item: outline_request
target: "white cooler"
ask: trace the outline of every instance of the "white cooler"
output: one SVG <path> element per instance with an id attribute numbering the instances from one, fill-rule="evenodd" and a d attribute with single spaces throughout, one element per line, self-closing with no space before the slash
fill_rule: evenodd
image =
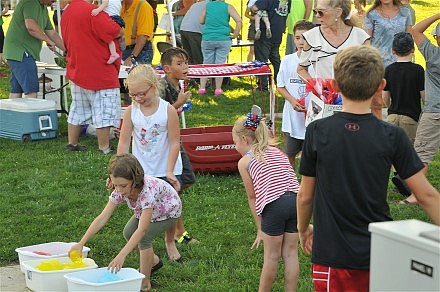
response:
<path id="1" fill-rule="evenodd" d="M 440 291 L 440 227 L 432 224 L 415 220 L 405 220 L 401 221 L 396 221 L 372 223 L 368 226 L 371 233 L 370 285 L 370 291 Z"/>

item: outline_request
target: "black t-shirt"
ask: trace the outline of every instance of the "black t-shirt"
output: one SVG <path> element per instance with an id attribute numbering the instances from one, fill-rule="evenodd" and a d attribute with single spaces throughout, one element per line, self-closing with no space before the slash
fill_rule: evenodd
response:
<path id="1" fill-rule="evenodd" d="M 422 66 L 409 62 L 395 62 L 387 67 L 385 70 L 385 78 L 387 82 L 386 87 L 383 89 L 390 92 L 391 98 L 391 103 L 387 114 L 395 114 L 404 115 L 412 118 L 414 120 L 418 122 L 421 111 L 421 100 L 420 91 L 424 91 L 424 70 Z"/>
<path id="2" fill-rule="evenodd" d="M 312 263 L 339 268 L 368 270 L 370 261 L 370 234 L 368 230 L 368 224 L 372 222 L 379 222 L 392 220 L 387 202 L 387 189 L 391 165 L 395 166 L 401 177 L 405 179 L 415 174 L 424 167 L 407 136 L 401 128 L 379 120 L 371 114 L 359 115 L 341 112 L 329 117 L 313 122 L 307 127 L 300 166 L 300 174 L 316 178 L 313 209 L 314 236 L 312 254 Z"/>

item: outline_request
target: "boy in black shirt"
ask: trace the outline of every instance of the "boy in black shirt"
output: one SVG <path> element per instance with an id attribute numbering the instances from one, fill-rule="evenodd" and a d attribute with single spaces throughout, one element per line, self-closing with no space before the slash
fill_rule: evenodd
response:
<path id="1" fill-rule="evenodd" d="M 394 36 L 392 52 L 397 56 L 397 61 L 389 66 L 385 69 L 385 75 L 386 85 L 382 93 L 383 99 L 385 104 L 388 108 L 388 114 L 387 121 L 404 129 L 411 141 L 414 142 L 419 118 L 421 111 L 421 102 L 424 101 L 424 68 L 418 64 L 412 63 L 414 48 L 414 41 L 410 33 L 406 32 L 400 32 Z"/>
<path id="2" fill-rule="evenodd" d="M 418 199 L 420 205 L 427 213 L 435 224 L 440 224 L 440 195 L 436 189 L 430 185 L 422 171 L 424 166 L 404 131 L 400 128 L 380 120 L 373 116 L 370 111 L 372 97 L 383 90 L 385 84 L 382 58 L 376 48 L 368 46 L 354 46 L 338 52 L 334 65 L 334 79 L 331 84 L 335 90 L 341 92 L 343 100 L 343 111 L 326 118 L 314 121 L 307 126 L 300 167 L 300 172 L 303 176 L 297 198 L 298 229 L 302 248 L 307 253 L 312 253 L 315 291 L 369 291 L 370 243 L 369 223 L 392 220 L 387 200 L 388 180 L 392 164 L 405 180 Z M 312 214 L 314 225 L 309 225 Z"/>
<path id="3" fill-rule="evenodd" d="M 392 49 L 397 58 L 396 62 L 388 66 L 385 70 L 385 79 L 387 82 L 382 94 L 384 103 L 388 108 L 388 114 L 387 121 L 390 123 L 400 127 L 404 130 L 412 142 L 414 142 L 418 125 L 418 121 L 421 113 L 421 103 L 424 99 L 425 94 L 424 89 L 424 71 L 423 67 L 412 62 L 414 50 L 414 41 L 410 33 L 406 32 L 399 32 L 394 37 Z M 408 197 L 411 193 L 406 185 L 396 172 L 392 180 L 398 190 L 403 196 Z"/>

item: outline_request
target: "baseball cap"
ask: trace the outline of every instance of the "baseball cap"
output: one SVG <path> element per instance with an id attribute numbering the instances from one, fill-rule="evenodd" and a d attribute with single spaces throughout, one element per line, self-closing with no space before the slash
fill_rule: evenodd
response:
<path id="1" fill-rule="evenodd" d="M 400 32 L 396 34 L 395 34 L 393 39 L 392 48 L 396 53 L 397 54 L 401 55 L 405 55 L 410 52 L 414 49 L 414 41 L 411 34 L 407 32 Z"/>
<path id="2" fill-rule="evenodd" d="M 435 36 L 440 36 L 440 23 L 438 23 L 436 27 L 432 30 L 431 34 Z"/>

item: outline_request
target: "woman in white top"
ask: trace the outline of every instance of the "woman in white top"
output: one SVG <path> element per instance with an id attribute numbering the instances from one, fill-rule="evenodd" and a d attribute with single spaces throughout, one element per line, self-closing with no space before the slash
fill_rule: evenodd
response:
<path id="1" fill-rule="evenodd" d="M 349 16 L 351 9 L 351 0 L 318 0 L 316 8 L 313 10 L 321 25 L 303 33 L 305 41 L 304 48 L 299 60 L 298 73 L 305 81 L 311 78 L 333 78 L 333 65 L 336 53 L 345 48 L 356 45 L 370 44 L 370 36 L 363 30 L 352 25 L 350 21 Z M 310 76 L 308 69 L 309 65 L 313 65 L 316 76 Z"/>

